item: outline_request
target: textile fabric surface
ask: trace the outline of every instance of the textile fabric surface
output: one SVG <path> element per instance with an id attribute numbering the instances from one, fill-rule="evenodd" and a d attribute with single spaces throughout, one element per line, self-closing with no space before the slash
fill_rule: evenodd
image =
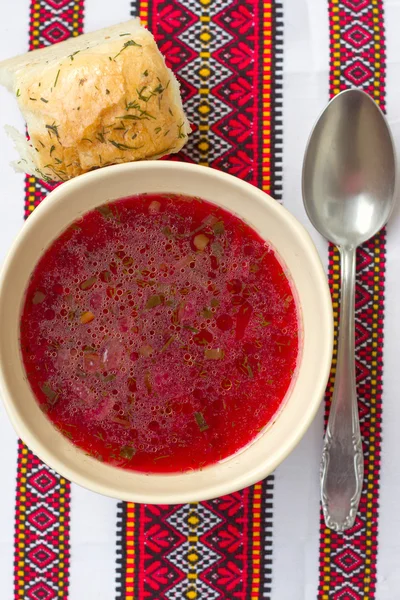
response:
<path id="1" fill-rule="evenodd" d="M 397 299 L 400 289 L 400 218 L 397 206 L 387 228 L 359 249 L 357 257 L 356 320 L 356 375 L 365 465 L 363 492 L 356 524 L 344 536 L 326 529 L 319 505 L 319 460 L 335 375 L 336 345 L 325 401 L 301 443 L 270 477 L 245 490 L 206 502 L 169 506 L 130 504 L 103 497 L 70 483 L 43 463 L 15 436 L 2 405 L 0 409 L 1 490 L 0 501 L 0 597 L 4 599 L 50 600 L 56 598 L 76 600 L 235 600 L 326 600 L 400 600 L 400 517 L 396 502 L 400 492 L 400 474 L 396 466 L 400 450 L 400 411 L 397 395 L 400 379 L 396 360 L 400 349 L 400 317 Z M 184 105 L 193 129 L 188 143 L 175 160 L 187 161 L 228 172 L 255 185 L 281 202 L 308 228 L 326 266 L 332 296 L 336 335 L 340 316 L 340 262 L 336 248 L 320 238 L 306 218 L 301 197 L 301 167 L 305 145 L 315 119 L 331 97 L 351 86 L 366 90 L 386 114 L 397 146 L 400 141 L 400 0 L 132 0 L 17 0 L 0 22 L 0 60 L 137 16 L 152 31 L 163 54 L 180 81 Z M 25 128 L 12 95 L 0 89 L 0 162 L 2 182 L 0 232 L 0 258 L 2 262 L 23 221 L 55 186 L 32 177 L 14 173 L 9 163 L 14 151 L 2 128 L 8 123 Z"/>

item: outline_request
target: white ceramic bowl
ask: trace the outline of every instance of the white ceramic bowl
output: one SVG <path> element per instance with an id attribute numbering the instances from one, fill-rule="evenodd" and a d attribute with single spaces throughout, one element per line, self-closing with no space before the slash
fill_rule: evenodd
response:
<path id="1" fill-rule="evenodd" d="M 97 492 L 128 501 L 154 503 L 178 503 L 198 501 L 230 493 L 261 480 L 272 472 L 297 444 L 312 421 L 323 396 L 330 369 L 333 334 L 331 301 L 325 274 L 316 250 L 308 234 L 292 215 L 275 201 L 253 186 L 231 176 L 212 169 L 178 162 L 152 161 L 107 167 L 76 178 L 56 188 L 29 218 L 16 240 L 4 264 L 0 279 L 0 390 L 9 416 L 18 434 L 43 461 L 67 478 Z M 244 219 L 266 240 L 270 241 L 286 264 L 297 292 L 297 300 L 301 311 L 303 343 L 297 377 L 284 406 L 274 422 L 260 437 L 238 454 L 223 462 L 198 471 L 181 474 L 149 475 L 122 470 L 97 461 L 75 447 L 52 426 L 38 406 L 25 375 L 19 347 L 19 321 L 24 294 L 30 275 L 43 252 L 56 237 L 73 221 L 96 206 L 111 200 L 143 192 L 168 192 L 199 196 L 232 211 Z"/>

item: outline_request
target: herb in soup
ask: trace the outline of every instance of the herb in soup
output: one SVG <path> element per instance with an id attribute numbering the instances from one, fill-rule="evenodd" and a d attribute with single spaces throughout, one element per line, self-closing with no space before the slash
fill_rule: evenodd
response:
<path id="1" fill-rule="evenodd" d="M 134 196 L 106 204 L 84 215 L 55 240 L 38 263 L 29 282 L 21 319 L 21 350 L 28 380 L 41 408 L 63 435 L 94 458 L 125 469 L 157 473 L 198 469 L 229 457 L 252 441 L 271 422 L 283 402 L 295 372 L 299 349 L 299 321 L 293 288 L 274 250 L 249 226 L 233 214 L 199 198 L 162 194 Z"/>

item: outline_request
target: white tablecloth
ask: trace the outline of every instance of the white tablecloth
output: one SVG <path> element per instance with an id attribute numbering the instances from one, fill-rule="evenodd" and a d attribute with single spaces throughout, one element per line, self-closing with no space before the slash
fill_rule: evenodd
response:
<path id="1" fill-rule="evenodd" d="M 306 141 L 315 119 L 328 101 L 329 85 L 329 36 L 327 2 L 323 0 L 284 0 L 283 187 L 284 204 L 307 228 L 315 241 L 323 261 L 327 265 L 327 245 L 313 229 L 304 212 L 301 194 L 301 167 Z M 272 599 L 277 600 L 312 600 L 316 598 L 318 584 L 319 546 L 319 465 L 321 453 L 323 425 L 321 410 L 300 444 L 276 471 L 274 498 Z M 400 352 L 400 204 L 397 205 L 388 227 L 387 240 L 387 255 L 383 399 L 383 446 L 381 466 L 377 600 L 395 600 L 400 597 L 400 512 L 398 508 L 400 497 L 400 409 L 399 394 L 400 372 L 398 364 Z M 71 600 L 109 600 L 115 597 L 116 533 L 116 502 L 72 485 L 70 594 Z M 24 124 L 12 96 L 0 87 L 0 171 L 1 175 L 0 262 L 23 223 L 24 176 L 13 171 L 8 162 L 15 154 L 3 130 L 4 124 L 12 124 L 23 130 Z M 0 403 L 0 597 L 5 600 L 13 599 L 13 566 L 14 514 L 17 438 Z M 400 149 L 400 0 L 384 1 L 387 50 L 387 114 L 396 144 Z M 29 11 L 29 0 L 17 0 L 8 4 L 3 0 L 0 24 L 0 59 L 26 51 Z M 130 2 L 126 0 L 85 0 L 85 32 L 128 19 L 130 15 Z"/>

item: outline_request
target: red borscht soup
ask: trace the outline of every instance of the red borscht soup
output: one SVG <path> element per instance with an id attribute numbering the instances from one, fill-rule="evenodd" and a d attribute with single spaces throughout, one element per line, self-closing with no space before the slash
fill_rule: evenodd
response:
<path id="1" fill-rule="evenodd" d="M 273 249 L 252 228 L 232 214 L 202 199 L 165 194 L 133 196 L 100 206 L 74 223 L 50 246 L 37 265 L 29 283 L 21 319 L 21 349 L 27 377 L 39 405 L 60 432 L 89 455 L 112 465 L 143 472 L 175 472 L 198 469 L 224 459 L 248 445 L 277 414 L 293 378 L 299 351 L 299 319 L 292 287 Z"/>

